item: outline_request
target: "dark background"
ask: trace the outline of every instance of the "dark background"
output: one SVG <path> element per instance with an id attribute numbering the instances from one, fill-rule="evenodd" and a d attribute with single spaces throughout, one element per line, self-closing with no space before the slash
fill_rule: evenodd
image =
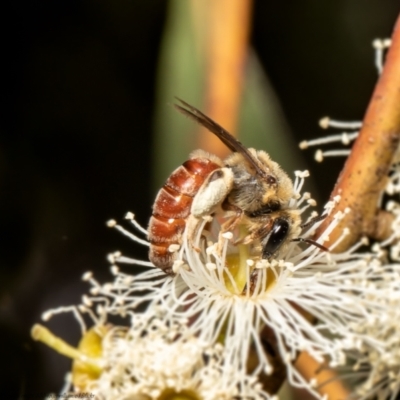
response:
<path id="1" fill-rule="evenodd" d="M 159 47 L 166 19 L 167 3 L 161 0 L 89 1 L 24 1 L 3 3 L 1 14 L 1 55 L 0 184 L 0 398 L 41 398 L 47 393 L 59 390 L 70 362 L 42 345 L 32 342 L 29 335 L 30 328 L 48 308 L 78 303 L 87 286 L 79 280 L 84 271 L 93 270 L 100 281 L 109 279 L 108 264 L 104 255 L 118 248 L 141 258 L 146 256 L 119 235 L 105 227 L 105 221 L 113 217 L 121 218 L 128 209 L 134 211 L 143 225 L 147 223 L 154 194 L 150 190 L 152 131 L 155 93 L 155 77 Z M 371 42 L 375 37 L 389 37 L 399 9 L 397 0 L 314 0 L 281 2 L 260 0 L 255 3 L 252 41 L 280 101 L 288 123 L 299 141 L 320 134 L 315 121 L 327 114 L 344 119 L 357 119 L 362 117 L 376 79 Z M 313 150 L 308 150 L 309 165 L 322 198 L 327 199 L 343 160 L 332 160 L 325 169 L 311 161 Z M 80 333 L 72 316 L 54 318 L 47 326 L 70 343 L 76 343 Z"/>

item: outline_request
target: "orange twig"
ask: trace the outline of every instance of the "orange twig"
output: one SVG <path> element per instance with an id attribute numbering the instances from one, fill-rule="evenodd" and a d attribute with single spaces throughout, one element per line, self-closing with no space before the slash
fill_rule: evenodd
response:
<path id="1" fill-rule="evenodd" d="M 239 111 L 247 54 L 251 17 L 252 0 L 216 0 L 206 1 L 202 0 L 203 6 L 207 8 L 203 16 L 207 30 L 205 34 L 206 38 L 204 45 L 206 62 L 206 80 L 204 112 L 231 133 L 235 134 L 237 130 L 237 118 Z M 198 142 L 199 147 L 222 157 L 226 156 L 229 152 L 223 144 L 215 137 L 200 131 Z"/>
<path id="2" fill-rule="evenodd" d="M 378 81 L 363 121 L 363 126 L 336 184 L 331 196 L 341 195 L 341 200 L 332 214 L 321 226 L 317 234 L 322 232 L 326 228 L 335 212 L 349 207 L 351 211 L 342 221 L 330 236 L 330 243 L 334 242 L 341 234 L 344 227 L 350 228 L 350 233 L 334 251 L 338 252 L 347 249 L 363 235 L 378 237 L 380 232 L 388 231 L 382 225 L 382 220 L 378 208 L 378 202 L 383 192 L 387 179 L 387 175 L 400 140 L 400 16 L 396 23 L 392 38 L 392 44 L 388 52 L 384 69 Z"/>
<path id="3" fill-rule="evenodd" d="M 295 366 L 307 381 L 314 379 L 316 389 L 322 396 L 326 395 L 329 400 L 344 400 L 349 398 L 349 393 L 347 389 L 343 384 L 336 376 L 335 372 L 327 368 L 321 368 L 320 364 L 306 352 L 302 352 L 296 361 Z"/>
<path id="4" fill-rule="evenodd" d="M 367 235 L 374 238 L 384 237 L 389 232 L 390 224 L 385 212 L 378 209 L 378 203 L 386 185 L 388 173 L 400 141 L 400 16 L 394 28 L 391 47 L 388 52 L 384 69 L 377 83 L 369 105 L 364 118 L 362 128 L 335 186 L 330 198 L 340 195 L 341 200 L 330 215 L 320 227 L 316 236 L 323 232 L 330 222 L 337 211 L 344 211 L 347 207 L 351 210 L 331 234 L 327 245 L 334 243 L 342 233 L 344 227 L 350 228 L 350 234 L 335 248 L 335 252 L 345 251 L 363 235 Z M 308 379 L 314 377 L 319 384 L 335 377 L 335 373 L 328 369 L 316 374 L 319 365 L 307 353 L 302 353 L 297 360 L 296 365 L 300 372 Z M 333 379 L 331 383 L 321 386 L 320 394 L 328 394 L 330 399 L 346 399 L 349 394 L 347 390 L 339 380 Z"/>

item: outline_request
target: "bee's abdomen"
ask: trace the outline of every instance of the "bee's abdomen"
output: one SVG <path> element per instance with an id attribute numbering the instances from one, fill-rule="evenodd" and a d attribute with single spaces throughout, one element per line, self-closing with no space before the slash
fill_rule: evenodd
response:
<path id="1" fill-rule="evenodd" d="M 186 225 L 186 220 L 190 213 L 192 203 L 195 196 L 209 174 L 220 167 L 219 165 L 206 158 L 194 158 L 185 162 L 172 173 L 158 193 L 153 208 L 153 212 L 149 222 L 148 233 L 150 245 L 149 258 L 152 263 L 163 270 L 167 273 L 172 273 L 172 265 L 176 257 L 176 253 L 170 251 L 170 246 L 173 244 L 181 245 L 182 235 Z"/>

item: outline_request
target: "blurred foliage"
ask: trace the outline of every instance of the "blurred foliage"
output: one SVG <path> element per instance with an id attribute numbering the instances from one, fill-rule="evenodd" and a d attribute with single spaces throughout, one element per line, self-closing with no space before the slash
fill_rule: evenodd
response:
<path id="1" fill-rule="evenodd" d="M 157 103 L 155 121 L 155 133 L 153 145 L 154 193 L 162 185 L 170 173 L 182 163 L 195 148 L 197 126 L 194 122 L 183 117 L 172 108 L 176 96 L 183 99 L 201 110 L 204 103 L 204 91 L 206 55 L 204 44 L 207 40 L 203 35 L 207 34 L 206 29 L 198 29 L 199 24 L 192 16 L 193 11 L 190 7 L 190 2 L 183 2 L 179 0 L 173 0 L 169 2 L 168 18 L 162 44 L 160 59 L 158 65 Z M 268 151 L 287 171 L 303 168 L 296 143 L 285 121 L 277 99 L 254 52 L 249 47 L 249 55 L 244 73 L 245 81 L 239 118 L 238 137 L 247 146 Z"/>
<path id="2" fill-rule="evenodd" d="M 202 62 L 199 45 L 191 18 L 190 2 L 173 0 L 169 3 L 167 22 L 163 36 L 158 68 L 157 83 L 157 99 L 155 115 L 155 126 L 153 144 L 153 174 L 154 178 L 152 187 L 154 195 L 162 185 L 171 172 L 187 159 L 189 153 L 194 150 L 194 136 L 187 133 L 193 130 L 193 122 L 176 112 L 172 105 L 175 101 L 176 96 L 194 105 L 203 95 L 202 89 L 204 81 L 204 66 Z"/>

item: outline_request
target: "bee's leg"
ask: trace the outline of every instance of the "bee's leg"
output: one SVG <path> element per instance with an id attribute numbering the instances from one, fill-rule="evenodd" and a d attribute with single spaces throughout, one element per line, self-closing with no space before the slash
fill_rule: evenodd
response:
<path id="1" fill-rule="evenodd" d="M 226 198 L 232 187 L 233 183 L 233 174 L 231 168 L 221 168 L 213 171 L 203 183 L 194 198 L 191 207 L 190 215 L 189 215 L 186 226 L 188 239 L 197 252 L 201 250 L 195 244 L 199 229 L 202 225 L 203 220 L 211 215 Z"/>
<path id="2" fill-rule="evenodd" d="M 251 230 L 249 234 L 235 241 L 235 245 L 242 244 L 246 245 L 251 243 L 258 239 L 259 239 L 267 237 L 270 232 L 272 228 L 273 222 L 270 218 L 269 220 L 264 223 L 261 227 L 255 230 Z"/>
<path id="3" fill-rule="evenodd" d="M 191 207 L 191 214 L 198 218 L 203 216 L 212 214 L 218 206 L 225 200 L 233 185 L 233 174 L 231 169 L 227 168 L 221 168 L 213 171 L 202 184 L 194 198 Z"/>
<path id="4" fill-rule="evenodd" d="M 243 212 L 240 208 L 229 203 L 227 199 L 221 204 L 221 210 L 234 212 L 234 215 L 227 219 L 221 226 L 218 238 L 217 251 L 218 254 L 222 254 L 222 251 L 225 239 L 223 234 L 227 232 L 233 232 L 240 222 L 243 216 Z"/>
<path id="5" fill-rule="evenodd" d="M 254 269 L 251 273 L 249 279 L 249 280 L 246 284 L 242 292 L 242 295 L 252 295 L 257 282 L 259 270 L 258 269 Z"/>
<path id="6" fill-rule="evenodd" d="M 236 228 L 240 221 L 243 215 L 243 210 L 240 208 L 234 205 L 230 204 L 228 200 L 226 198 L 225 200 L 221 205 L 221 207 L 223 211 L 227 211 L 234 212 L 234 213 L 235 214 L 222 224 L 221 228 L 221 232 L 223 233 L 227 232 L 231 232 Z"/>
<path id="7" fill-rule="evenodd" d="M 196 238 L 198 234 L 199 229 L 202 224 L 202 219 L 196 217 L 192 215 L 189 215 L 189 216 L 186 223 L 186 235 L 188 242 L 192 247 L 195 251 L 199 252 L 202 250 L 195 244 L 196 242 Z"/>

